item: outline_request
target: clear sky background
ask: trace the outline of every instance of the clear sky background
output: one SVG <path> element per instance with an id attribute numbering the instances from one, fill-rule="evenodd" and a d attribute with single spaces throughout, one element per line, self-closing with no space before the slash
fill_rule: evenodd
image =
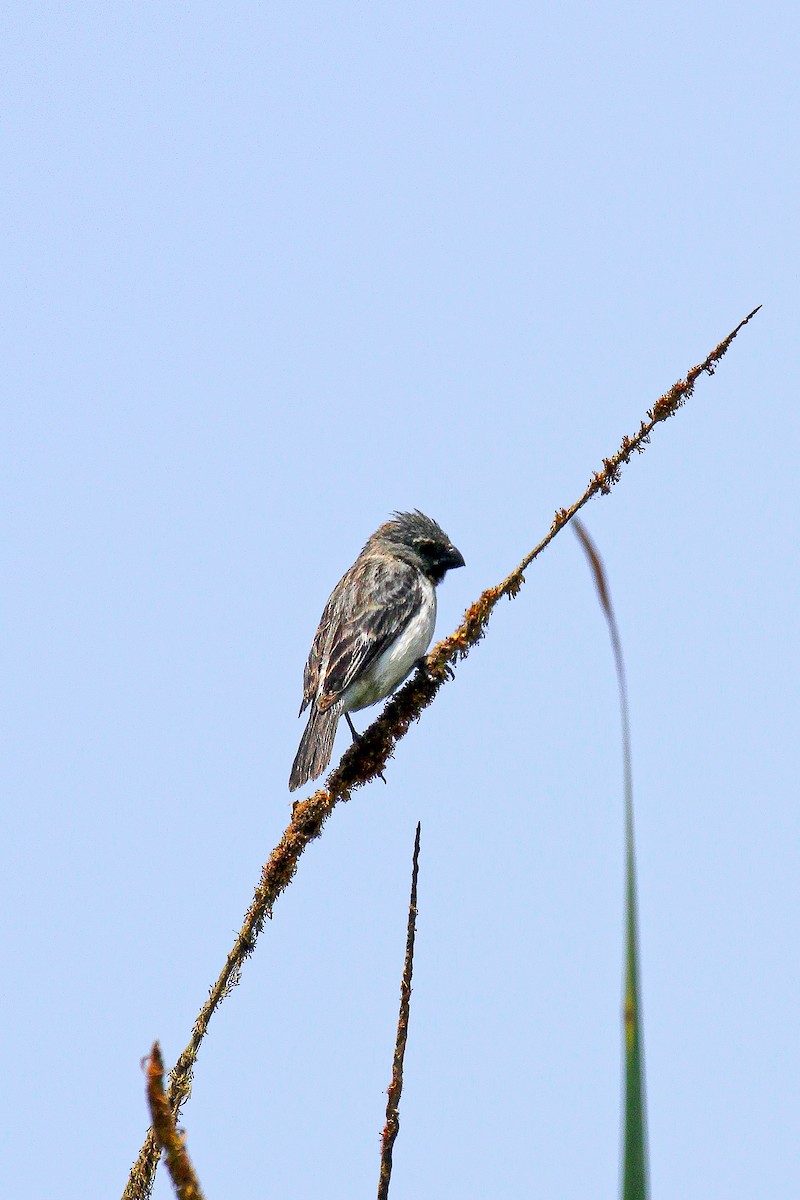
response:
<path id="1" fill-rule="evenodd" d="M 468 562 L 441 587 L 438 632 L 448 633 L 477 593 L 511 569 L 660 395 L 760 302 L 765 306 L 685 410 L 658 431 L 614 491 L 584 512 L 607 565 L 629 669 L 639 861 L 644 1012 L 653 1195 L 686 1199 L 798 1195 L 800 862 L 797 809 L 798 137 L 798 13 L 794 4 L 352 4 L 11 4 L 2 24 L 3 534 L 2 1119 L 4 1195 L 72 1199 L 119 1195 L 148 1123 L 140 1060 L 157 1037 L 171 1065 L 228 951 L 264 862 L 288 821 L 303 663 L 327 593 L 390 511 L 417 506 L 439 519 Z M 373 1196 L 397 1013 L 414 825 L 423 822 L 417 959 L 393 1197 L 612 1197 L 618 1192 L 623 904 L 623 815 L 617 695 L 606 628 L 576 538 L 564 530 L 400 749 L 386 777 L 339 808 L 310 850 L 204 1044 L 182 1124 L 208 1198 Z M 155 1196 L 173 1194 L 160 1171 Z"/>

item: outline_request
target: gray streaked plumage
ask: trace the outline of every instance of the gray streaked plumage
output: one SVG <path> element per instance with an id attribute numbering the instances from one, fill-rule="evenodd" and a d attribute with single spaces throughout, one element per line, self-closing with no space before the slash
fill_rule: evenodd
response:
<path id="1" fill-rule="evenodd" d="M 436 613 L 435 587 L 449 569 L 465 565 L 463 557 L 437 523 L 417 510 L 410 513 L 396 513 L 369 538 L 358 558 L 334 589 L 325 607 L 305 668 L 301 714 L 311 705 L 308 721 L 293 765 L 289 783 L 290 791 L 319 776 L 329 763 L 338 722 L 342 714 L 360 710 L 386 697 L 404 680 L 428 648 L 433 635 Z"/>

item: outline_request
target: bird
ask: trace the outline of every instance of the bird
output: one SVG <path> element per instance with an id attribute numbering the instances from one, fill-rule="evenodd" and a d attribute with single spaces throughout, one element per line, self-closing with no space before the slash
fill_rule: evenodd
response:
<path id="1" fill-rule="evenodd" d="M 433 636 L 436 617 L 436 588 L 449 570 L 466 565 L 463 556 L 436 521 L 416 509 L 410 512 L 396 512 L 370 536 L 354 563 L 337 584 L 325 606 L 304 670 L 303 697 L 299 716 L 310 707 L 308 720 L 291 771 L 288 790 L 292 791 L 321 775 L 329 763 L 338 723 L 344 713 L 354 739 L 359 740 L 349 714 L 375 704 L 394 692 L 426 653 Z"/>

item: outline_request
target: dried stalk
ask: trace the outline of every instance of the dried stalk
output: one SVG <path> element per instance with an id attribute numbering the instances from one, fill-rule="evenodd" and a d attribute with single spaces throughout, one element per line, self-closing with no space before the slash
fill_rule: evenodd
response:
<path id="1" fill-rule="evenodd" d="M 408 920 L 406 949 L 401 986 L 400 1007 L 393 1063 L 392 1079 L 388 1091 L 385 1126 L 382 1133 L 380 1171 L 377 1199 L 387 1200 L 391 1176 L 393 1147 L 399 1130 L 399 1103 L 402 1090 L 404 1057 L 408 1032 L 417 907 L 418 862 L 420 843 L 420 824 L 417 823 L 413 857 L 411 891 Z"/>
<path id="2" fill-rule="evenodd" d="M 276 901 L 293 877 L 300 856 L 310 842 L 320 835 L 324 824 L 337 804 L 383 772 L 397 742 L 404 736 L 410 726 L 432 702 L 441 686 L 453 675 L 453 668 L 483 636 L 494 608 L 502 596 L 516 597 L 522 585 L 526 569 L 595 494 L 608 494 L 634 451 L 642 452 L 655 426 L 674 414 L 692 394 L 699 376 L 712 373 L 738 333 L 754 316 L 758 308 L 749 314 L 709 355 L 657 401 L 633 437 L 624 437 L 618 451 L 593 475 L 583 495 L 570 507 L 557 510 L 549 532 L 501 583 L 486 590 L 466 612 L 461 624 L 451 635 L 437 644 L 409 681 L 387 703 L 379 717 L 345 754 L 322 788 L 293 806 L 291 821 L 263 868 L 252 902 L 224 966 L 196 1020 L 188 1043 L 171 1072 L 168 1099 L 175 1118 L 190 1094 L 194 1062 L 211 1018 L 223 998 L 237 982 L 244 962 L 253 951 L 258 936 Z M 132 1170 L 122 1200 L 145 1200 L 150 1193 L 158 1158 L 157 1144 L 150 1130 Z"/>
<path id="3" fill-rule="evenodd" d="M 147 1093 L 154 1132 L 159 1151 L 164 1149 L 169 1173 L 179 1200 L 203 1200 L 203 1195 L 188 1156 L 183 1140 L 178 1132 L 172 1112 L 164 1091 L 163 1082 L 164 1067 L 159 1045 L 155 1041 L 147 1065 Z"/>

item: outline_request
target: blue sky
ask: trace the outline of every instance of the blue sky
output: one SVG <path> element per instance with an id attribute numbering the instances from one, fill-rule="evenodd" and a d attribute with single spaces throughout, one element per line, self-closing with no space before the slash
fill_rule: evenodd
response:
<path id="1" fill-rule="evenodd" d="M 302 667 L 325 598 L 371 531 L 394 509 L 419 507 L 440 520 L 468 562 L 440 588 L 438 633 L 452 630 L 469 601 L 513 566 L 663 392 L 760 302 L 765 307 L 691 401 L 584 517 L 606 563 L 625 649 L 631 701 L 652 1184 L 656 1196 L 748 1198 L 797 1192 L 798 1034 L 797 610 L 798 16 L 792 5 L 349 5 L 11 4 L 4 19 L 0 142 L 3 164 L 4 602 L 3 923 L 4 1180 L 10 1195 L 118 1195 L 147 1125 L 140 1060 L 156 1036 L 173 1062 L 241 923 L 261 866 L 290 817 L 287 777 L 298 740 Z M 183 1124 L 207 1196 L 348 1197 L 374 1192 L 398 1001 L 414 827 L 423 822 L 415 985 L 392 1197 L 613 1196 L 618 1187 L 623 886 L 621 761 L 613 662 L 591 579 L 574 536 L 566 530 L 532 569 L 525 588 L 399 748 L 386 777 L 338 810 L 311 849 L 203 1046 Z"/>

